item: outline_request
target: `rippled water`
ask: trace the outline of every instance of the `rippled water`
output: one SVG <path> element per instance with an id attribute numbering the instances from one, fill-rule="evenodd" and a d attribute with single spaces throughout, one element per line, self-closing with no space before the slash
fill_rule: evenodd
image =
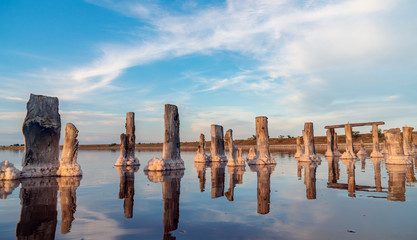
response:
<path id="1" fill-rule="evenodd" d="M 293 156 L 286 153 L 274 153 L 277 166 L 266 168 L 229 168 L 221 164 L 195 165 L 193 161 L 194 152 L 182 152 L 186 170 L 165 174 L 157 173 L 146 175 L 142 170 L 150 158 L 161 156 L 161 152 L 137 152 L 142 165 L 137 169 L 117 169 L 113 166 L 120 152 L 110 151 L 79 151 L 78 160 L 84 172 L 83 178 L 50 178 L 32 179 L 16 182 L 0 183 L 0 239 L 28 238 L 37 239 L 178 239 L 416 239 L 417 193 L 415 186 L 414 166 L 399 166 L 386 168 L 385 163 L 369 159 L 352 162 L 339 160 L 333 161 L 322 157 L 321 165 L 308 164 L 298 165 Z M 0 161 L 7 159 L 20 168 L 23 151 L 0 151 Z"/>

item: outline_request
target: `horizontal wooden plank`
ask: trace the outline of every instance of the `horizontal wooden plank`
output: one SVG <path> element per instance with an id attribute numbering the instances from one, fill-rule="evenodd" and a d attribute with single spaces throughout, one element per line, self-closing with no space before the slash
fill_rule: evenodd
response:
<path id="1" fill-rule="evenodd" d="M 366 126 L 370 125 L 371 126 L 374 124 L 379 125 L 383 125 L 386 123 L 382 121 L 378 121 L 380 122 L 373 122 L 357 123 L 351 123 L 349 124 L 353 127 Z M 338 125 L 333 125 L 325 126 L 325 129 L 338 128 L 344 128 L 346 124 L 340 124 Z"/>

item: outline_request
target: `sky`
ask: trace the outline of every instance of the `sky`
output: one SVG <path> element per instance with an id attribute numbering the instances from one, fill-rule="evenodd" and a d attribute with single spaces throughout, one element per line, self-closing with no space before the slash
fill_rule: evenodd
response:
<path id="1" fill-rule="evenodd" d="M 120 134 L 124 132 L 125 114 L 131 111 L 136 112 L 136 142 L 161 142 L 163 138 L 163 119 L 164 103 L 178 105 L 181 125 L 180 134 L 182 141 L 198 141 L 201 132 L 210 140 L 210 124 L 219 124 L 233 131 L 234 139 L 246 139 L 255 134 L 255 116 L 268 116 L 270 137 L 301 135 L 305 122 L 313 122 L 315 135 L 325 135 L 325 125 L 375 121 L 385 121 L 384 129 L 406 126 L 417 127 L 417 0 L 230 0 L 226 1 L 98 0 L 62 0 L 58 1 L 40 0 L 1 0 L 0 6 L 0 146 L 24 142 L 21 127 L 26 114 L 26 104 L 31 93 L 58 97 L 62 126 L 61 141 L 66 123 L 71 122 L 79 129 L 80 144 L 107 143 L 118 143 Z M 363 133 L 369 133 L 370 127 L 353 128 Z"/>

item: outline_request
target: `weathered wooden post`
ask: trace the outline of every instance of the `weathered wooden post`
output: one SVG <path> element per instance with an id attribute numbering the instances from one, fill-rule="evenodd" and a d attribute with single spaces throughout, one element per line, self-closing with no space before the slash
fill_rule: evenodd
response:
<path id="1" fill-rule="evenodd" d="M 345 127 L 346 145 L 346 149 L 344 153 L 342 154 L 341 158 L 344 159 L 356 159 L 356 154 L 354 153 L 353 142 L 352 129 L 352 125 L 350 124 L 346 124 Z"/>
<path id="2" fill-rule="evenodd" d="M 77 162 L 78 149 L 79 141 L 77 140 L 78 132 L 77 128 L 71 123 L 67 123 L 65 130 L 65 137 L 62 154 L 61 153 L 60 165 L 57 174 L 59 176 L 71 177 L 74 176 L 81 176 L 82 172 L 80 166 Z"/>
<path id="3" fill-rule="evenodd" d="M 385 130 L 384 133 L 385 142 L 388 153 L 388 157 L 386 160 L 386 164 L 410 164 L 411 162 L 404 156 L 403 141 L 400 128 L 396 128 L 394 129 Z"/>
<path id="4" fill-rule="evenodd" d="M 364 143 L 362 139 L 360 141 L 360 148 L 356 154 L 358 155 L 356 156 L 365 156 L 365 157 L 367 156 L 367 152 L 366 152 Z"/>
<path id="5" fill-rule="evenodd" d="M 21 177 L 38 177 L 57 176 L 57 172 L 59 167 L 59 143 L 61 128 L 61 119 L 58 111 L 59 103 L 58 98 L 31 94 L 27 106 L 27 114 L 22 127 L 25 143 L 25 151 L 23 159 Z"/>
<path id="6" fill-rule="evenodd" d="M 213 124 L 212 126 L 211 124 L 211 161 L 216 162 L 226 162 L 227 158 L 225 154 L 224 140 L 223 133 L 223 128 L 222 126 Z"/>
<path id="7" fill-rule="evenodd" d="M 257 145 L 256 150 L 256 156 L 252 159 L 249 160 L 248 164 L 251 165 L 277 164 L 276 163 L 270 152 L 269 147 L 269 141 L 268 124 L 267 117 L 265 116 L 258 116 L 260 117 L 256 117 L 256 141 Z"/>
<path id="8" fill-rule="evenodd" d="M 201 162 L 203 163 L 210 162 L 211 157 L 210 156 L 206 154 L 205 147 L 205 138 L 204 134 L 200 134 L 200 141 L 198 147 L 196 156 L 194 157 L 194 161 L 197 162 Z"/>
<path id="9" fill-rule="evenodd" d="M 316 155 L 314 141 L 314 134 L 313 123 L 311 122 L 306 122 L 304 126 L 303 135 L 303 139 L 305 147 L 304 149 L 304 153 L 301 157 L 299 161 L 320 161 L 320 158 Z"/>
<path id="10" fill-rule="evenodd" d="M 372 151 L 370 156 L 373 158 L 382 158 L 383 156 L 381 152 L 379 150 L 379 139 L 378 128 L 378 124 L 372 124 L 372 131 L 373 147 L 373 151 Z"/>
<path id="11" fill-rule="evenodd" d="M 414 128 L 412 127 L 403 127 L 403 141 L 404 155 L 406 156 L 410 156 L 414 155 L 413 146 L 412 133 Z"/>
<path id="12" fill-rule="evenodd" d="M 326 157 L 331 157 L 335 155 L 334 152 L 334 136 L 335 130 L 332 128 L 331 128 L 326 131 L 327 141 L 327 150 L 325 154 Z"/>
<path id="13" fill-rule="evenodd" d="M 232 167 L 237 166 L 245 166 L 245 160 L 241 155 L 241 149 L 239 152 L 239 149 L 235 147 L 233 140 L 232 130 L 230 128 L 226 133 L 225 138 L 224 138 L 226 143 L 227 143 L 229 150 L 229 156 L 228 163 L 227 165 Z"/>
<path id="14" fill-rule="evenodd" d="M 165 125 L 164 136 L 163 148 L 162 159 L 154 158 L 149 161 L 147 166 L 145 167 L 144 171 L 157 171 L 174 170 L 178 170 L 185 169 L 184 162 L 181 158 L 180 151 L 180 137 L 179 133 L 180 123 L 178 109 L 176 105 L 165 104 L 164 121 Z"/>
<path id="15" fill-rule="evenodd" d="M 304 154 L 303 149 L 301 143 L 301 137 L 299 136 L 297 136 L 296 141 L 296 149 L 295 158 L 299 158 Z"/>
<path id="16" fill-rule="evenodd" d="M 140 165 L 140 163 L 137 157 L 135 157 L 135 117 L 134 112 L 127 112 L 126 115 L 126 122 L 125 126 L 126 130 L 126 133 L 120 135 L 121 143 L 121 153 L 116 163 L 115 162 L 115 166 L 135 166 Z"/>

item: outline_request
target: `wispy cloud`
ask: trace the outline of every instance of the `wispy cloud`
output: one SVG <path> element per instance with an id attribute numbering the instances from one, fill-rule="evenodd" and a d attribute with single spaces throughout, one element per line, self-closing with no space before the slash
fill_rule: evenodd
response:
<path id="1" fill-rule="evenodd" d="M 13 97 L 9 96 L 11 97 L 0 97 L 2 98 L 9 101 L 24 102 L 28 101 L 20 97 Z"/>
<path id="2" fill-rule="evenodd" d="M 5 120 L 22 120 L 25 118 L 26 112 L 0 112 L 0 119 Z"/>
<path id="3" fill-rule="evenodd" d="M 88 1 L 94 4 L 114 10 L 131 17 L 137 18 L 148 25 L 146 29 L 140 28 L 140 37 L 133 35 L 130 42 L 104 43 L 99 44 L 101 55 L 94 59 L 89 63 L 56 73 L 46 72 L 52 84 L 54 93 L 65 99 L 75 99 L 81 95 L 112 87 L 111 83 L 120 76 L 128 68 L 164 59 L 193 54 L 210 54 L 214 51 L 228 51 L 237 52 L 248 58 L 255 59 L 259 62 L 246 72 L 225 78 L 215 79 L 210 86 L 200 89 L 204 91 L 212 91 L 231 86 L 240 85 L 235 91 L 251 91 L 255 89 L 261 92 L 277 87 L 278 81 L 296 81 L 302 84 L 310 80 L 309 74 L 319 74 L 324 71 L 331 71 L 339 69 L 362 68 L 368 67 L 390 58 L 395 51 L 384 51 L 400 45 L 387 28 L 384 13 L 388 13 L 400 3 L 393 1 L 360 0 L 335 2 L 331 1 L 308 1 L 304 3 L 283 0 L 279 1 L 228 0 L 224 5 L 202 8 L 189 7 L 186 13 L 173 13 L 153 3 L 139 3 L 135 1 L 116 2 L 112 1 Z M 399 39 L 409 46 L 414 41 Z M 253 72 L 258 73 L 258 77 L 254 77 Z M 325 82 L 332 81 L 326 78 Z"/>
<path id="4" fill-rule="evenodd" d="M 45 67 L 36 72 L 0 78 L 8 90 L 0 93 L 6 101 L 24 102 L 30 91 L 56 96 L 62 100 L 81 101 L 96 104 L 100 101 L 123 103 L 139 113 L 138 120 L 147 123 L 158 122 L 162 115 L 164 103 L 177 104 L 189 120 L 183 122 L 189 123 L 193 132 L 203 131 L 210 123 L 220 122 L 226 126 L 243 122 L 238 131 L 250 135 L 248 130 L 259 106 L 235 107 L 240 99 L 233 104 L 224 103 L 224 108 L 201 108 L 194 112 L 188 111 L 188 107 L 196 107 L 194 103 L 200 95 L 230 91 L 229 95 L 240 94 L 235 99 L 241 98 L 244 93 L 256 104 L 264 102 L 264 108 L 270 107 L 268 114 L 279 116 L 269 121 L 277 123 L 270 131 L 291 131 L 311 117 L 312 120 L 325 122 L 346 119 L 378 118 L 386 113 L 385 105 L 405 118 L 404 112 L 396 110 L 409 105 L 402 102 L 415 100 L 414 94 L 406 93 L 415 87 L 415 66 L 417 62 L 417 41 L 415 15 L 412 11 L 413 1 L 346 0 L 342 1 L 322 0 L 299 1 L 281 0 L 230 0 L 217 5 L 185 4 L 176 9 L 160 5 L 153 1 L 135 1 L 89 0 L 88 2 L 120 13 L 137 21 L 137 26 L 129 25 L 128 35 L 116 40 L 98 42 L 91 47 L 98 50 L 91 60 L 68 65 L 64 68 Z M 178 70 L 186 73 L 181 77 L 182 84 L 167 90 L 163 84 L 153 83 L 139 76 L 134 86 L 121 84 L 128 69 L 153 63 L 188 56 L 202 56 L 216 58 L 221 53 L 232 53 L 251 61 L 250 65 L 240 66 L 217 75 L 205 74 L 204 69 L 197 73 L 190 74 L 194 69 L 185 67 Z M 63 115 L 67 121 L 76 121 L 81 125 L 93 127 L 94 123 L 109 126 L 120 125 L 119 121 L 123 122 L 124 116 L 95 113 L 63 111 Z M 146 94 L 129 94 L 120 101 L 108 93 L 132 91 L 132 89 L 146 89 Z M 21 85 L 26 85 L 25 92 L 20 89 Z"/>

